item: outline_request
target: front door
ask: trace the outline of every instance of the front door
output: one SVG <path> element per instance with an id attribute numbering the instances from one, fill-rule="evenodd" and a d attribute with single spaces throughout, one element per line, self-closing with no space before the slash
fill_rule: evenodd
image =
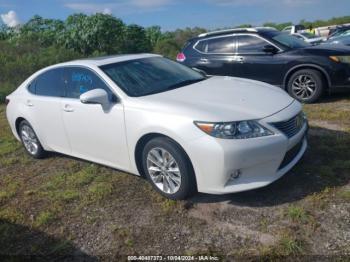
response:
<path id="1" fill-rule="evenodd" d="M 130 164 L 128 154 L 124 122 L 124 114 L 123 103 L 114 99 L 115 95 L 103 80 L 94 72 L 89 69 L 80 67 L 67 67 L 65 72 L 67 84 L 66 91 L 66 98 L 62 100 L 63 119 L 72 150 L 72 155 L 95 162 L 122 169 L 128 169 Z M 106 90 L 110 97 L 110 104 L 108 108 L 104 108 L 99 104 L 85 104 L 81 103 L 79 98 L 82 93 L 98 88 Z"/>
<path id="2" fill-rule="evenodd" d="M 264 52 L 264 47 L 271 44 L 262 38 L 254 35 L 243 34 L 236 36 L 237 46 L 237 51 L 233 68 L 233 75 L 239 77 L 251 79 L 261 81 L 275 85 L 280 85 L 283 81 L 283 72 L 285 65 L 286 61 L 285 57 L 284 60 L 278 53 L 276 54 L 268 53 Z"/>

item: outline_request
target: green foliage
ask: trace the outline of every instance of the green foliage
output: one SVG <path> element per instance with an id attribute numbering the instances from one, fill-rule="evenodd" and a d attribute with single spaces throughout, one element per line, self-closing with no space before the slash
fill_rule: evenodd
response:
<path id="1" fill-rule="evenodd" d="M 151 50 L 151 45 L 150 41 L 147 37 L 146 30 L 142 27 L 135 24 L 131 24 L 133 25 L 130 25 L 125 28 L 124 37 L 124 45 L 123 52 L 128 53 L 141 53 L 150 52 Z"/>
<path id="2" fill-rule="evenodd" d="M 54 19 L 45 19 L 40 16 L 36 15 L 21 27 L 18 36 L 18 41 L 36 41 L 41 46 L 47 47 L 58 43 L 59 38 L 64 30 L 64 22 L 60 20 Z"/>
<path id="3" fill-rule="evenodd" d="M 38 227 L 41 226 L 46 225 L 53 221 L 55 218 L 55 214 L 53 212 L 49 211 L 43 211 L 39 213 L 34 222 L 34 225 Z"/>
<path id="4" fill-rule="evenodd" d="M 154 48 L 154 52 L 158 54 L 161 54 L 169 58 L 174 59 L 181 48 L 174 40 L 170 39 L 163 39 L 159 41 L 158 41 Z"/>
<path id="5" fill-rule="evenodd" d="M 69 16 L 65 22 L 65 28 L 60 42 L 67 48 L 69 48 L 84 55 L 90 55 L 97 51 L 98 52 L 111 54 L 114 53 L 122 53 L 122 49 L 124 41 L 124 33 L 125 25 L 121 20 L 110 15 L 98 13 L 90 16 L 83 14 L 76 14 Z"/>
<path id="6" fill-rule="evenodd" d="M 309 218 L 309 216 L 305 210 L 301 207 L 299 207 L 294 205 L 290 205 L 292 206 L 289 206 L 286 213 L 289 218 L 294 222 L 307 222 Z"/>
<path id="7" fill-rule="evenodd" d="M 153 49 L 155 53 L 161 54 L 172 59 L 175 59 L 176 55 L 181 49 L 188 40 L 197 36 L 202 33 L 206 32 L 206 30 L 202 28 L 196 27 L 195 28 L 177 29 L 176 31 L 172 32 L 167 32 L 163 33 L 162 37 L 158 40 Z"/>
<path id="8" fill-rule="evenodd" d="M 49 65 L 74 59 L 80 57 L 81 55 L 71 50 L 68 50 L 63 47 L 54 46 L 44 47 L 40 46 L 37 41 L 27 39 L 26 41 L 0 41 L 0 102 L 3 102 L 6 96 L 20 85 L 25 79 L 38 70 Z"/>
<path id="9" fill-rule="evenodd" d="M 125 25 L 122 20 L 110 15 L 100 13 L 89 15 L 79 13 L 68 16 L 66 20 L 48 19 L 36 15 L 23 25 L 12 28 L 0 24 L 0 103 L 4 101 L 5 97 L 21 84 L 25 79 L 38 70 L 49 65 L 82 57 L 129 53 L 137 53 L 154 52 L 173 59 L 188 40 L 206 31 L 206 29 L 197 27 L 180 29 L 173 31 L 162 32 L 160 26 L 153 26 L 146 28 L 134 24 Z M 313 27 L 347 23 L 350 23 L 350 16 L 346 16 L 310 22 L 303 20 L 299 22 L 308 28 L 312 23 Z M 264 26 L 274 27 L 280 30 L 292 24 L 290 21 L 286 23 L 265 23 Z M 251 24 L 243 24 L 238 27 L 251 27 Z"/>
<path id="10" fill-rule="evenodd" d="M 146 36 L 150 43 L 153 48 L 161 38 L 162 36 L 161 27 L 159 26 L 152 26 L 145 29 Z"/>

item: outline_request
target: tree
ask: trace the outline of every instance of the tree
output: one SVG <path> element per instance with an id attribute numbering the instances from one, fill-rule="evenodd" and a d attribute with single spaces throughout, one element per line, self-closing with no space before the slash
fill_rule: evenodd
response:
<path id="1" fill-rule="evenodd" d="M 162 36 L 161 27 L 159 26 L 152 26 L 145 29 L 146 31 L 146 36 L 148 39 L 152 47 L 154 47 L 161 38 Z"/>
<path id="2" fill-rule="evenodd" d="M 163 55 L 171 59 L 175 59 L 176 56 L 179 51 L 180 51 L 181 47 L 181 46 L 177 44 L 174 40 L 175 39 L 160 39 L 156 44 L 154 48 L 154 51 L 155 53 Z"/>
<path id="3" fill-rule="evenodd" d="M 107 53 L 105 54 L 121 53 L 123 48 L 125 25 L 121 20 L 109 15 L 99 13 L 94 15 L 88 16 L 84 14 L 75 14 L 68 17 L 65 23 L 65 29 L 61 38 L 63 45 L 85 55 L 90 55 L 94 53 Z"/>
<path id="4" fill-rule="evenodd" d="M 11 34 L 11 33 L 13 30 L 5 25 L 0 25 L 0 40 L 6 40 L 10 38 Z"/>
<path id="5" fill-rule="evenodd" d="M 136 53 L 149 52 L 152 50 L 150 41 L 146 34 L 146 30 L 142 27 L 135 24 L 133 24 L 126 27 L 124 35 L 124 46 L 123 51 L 127 53 Z"/>
<path id="6" fill-rule="evenodd" d="M 31 41 L 36 40 L 41 46 L 45 46 L 47 47 L 57 43 L 60 35 L 64 29 L 64 25 L 63 21 L 56 19 L 45 19 L 40 16 L 36 15 L 21 27 L 20 26 L 19 33 L 19 38 L 23 40 L 28 39 Z"/>

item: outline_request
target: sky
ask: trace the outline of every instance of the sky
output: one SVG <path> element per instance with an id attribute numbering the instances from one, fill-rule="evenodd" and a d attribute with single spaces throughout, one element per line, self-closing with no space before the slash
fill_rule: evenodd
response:
<path id="1" fill-rule="evenodd" d="M 56 18 L 64 20 L 71 14 L 79 12 L 90 14 L 99 12 L 104 13 L 111 14 L 122 19 L 127 24 L 135 23 L 145 27 L 155 25 L 161 26 L 163 30 L 173 30 L 177 28 L 181 28 L 198 26 L 211 29 L 236 26 L 242 24 L 262 25 L 265 22 L 291 22 L 296 23 L 303 19 L 310 21 L 321 19 L 328 19 L 335 16 L 339 16 L 350 15 L 350 0 L 101 0 L 0 0 L 0 20 L 4 23 L 10 26 L 14 26 L 20 23 L 24 23 L 34 15 L 37 14 L 46 18 Z"/>

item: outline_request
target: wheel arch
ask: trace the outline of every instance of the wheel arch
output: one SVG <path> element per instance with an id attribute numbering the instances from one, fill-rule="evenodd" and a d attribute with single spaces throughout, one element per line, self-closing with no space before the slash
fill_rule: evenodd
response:
<path id="1" fill-rule="evenodd" d="M 313 64 L 301 64 L 296 66 L 295 66 L 288 70 L 284 78 L 283 82 L 283 86 L 285 90 L 286 90 L 288 86 L 288 82 L 291 76 L 296 72 L 300 70 L 308 69 L 312 69 L 317 71 L 320 72 L 326 81 L 327 85 L 326 86 L 327 91 L 331 85 L 331 82 L 330 77 L 326 70 L 324 69 L 320 66 Z"/>
<path id="2" fill-rule="evenodd" d="M 17 119 L 15 121 L 15 128 L 18 135 L 19 136 L 20 136 L 19 131 L 19 126 L 22 121 L 26 120 L 27 121 L 24 117 L 17 117 Z"/>
<path id="3" fill-rule="evenodd" d="M 151 132 L 153 133 L 149 133 L 145 134 L 139 138 L 136 144 L 134 152 L 134 157 L 136 166 L 139 173 L 142 177 L 145 177 L 145 174 L 143 173 L 142 166 L 142 151 L 147 142 L 157 137 L 162 137 L 170 139 L 173 142 L 178 145 L 181 150 L 182 150 L 190 165 L 195 178 L 196 185 L 195 185 L 197 189 L 197 181 L 196 176 L 192 162 L 189 156 L 183 146 L 174 139 L 173 138 L 163 134 L 155 132 Z"/>

